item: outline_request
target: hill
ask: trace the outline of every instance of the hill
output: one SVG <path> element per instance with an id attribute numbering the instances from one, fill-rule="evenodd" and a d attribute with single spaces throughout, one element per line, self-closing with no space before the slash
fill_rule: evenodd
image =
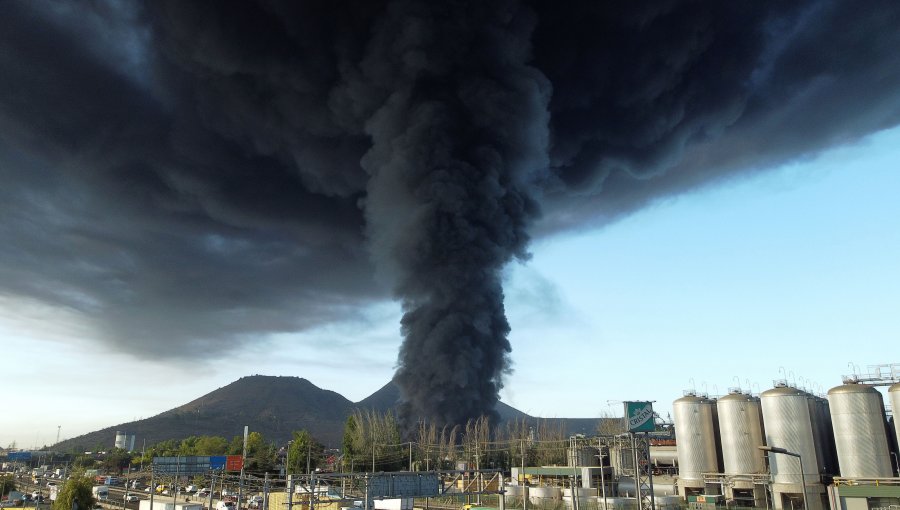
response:
<path id="1" fill-rule="evenodd" d="M 149 418 L 109 427 L 60 442 L 56 448 L 61 451 L 107 449 L 112 448 L 117 430 L 135 434 L 138 444 L 151 444 L 170 439 L 181 439 L 194 435 L 216 435 L 228 439 L 241 434 L 245 425 L 262 434 L 268 440 L 281 444 L 290 439 L 291 431 L 305 429 L 326 445 L 335 447 L 340 444 L 346 419 L 355 409 L 370 409 L 381 413 L 396 409 L 400 396 L 400 390 L 392 381 L 356 404 L 337 393 L 319 388 L 304 378 L 254 375 L 245 377 L 183 405 Z M 597 429 L 600 418 L 578 418 L 574 419 L 548 418 L 550 424 L 561 423 L 567 434 L 593 434 Z M 519 419 L 534 423 L 540 420 L 501 402 L 497 408 L 502 421 Z"/>
<path id="2" fill-rule="evenodd" d="M 134 434 L 139 444 L 152 444 L 169 439 L 180 439 L 195 435 L 216 435 L 228 439 L 241 434 L 245 425 L 249 425 L 251 431 L 258 431 L 267 439 L 282 443 L 287 441 L 294 430 L 307 429 L 316 438 L 328 445 L 339 444 L 346 418 L 355 407 L 354 403 L 337 393 L 319 388 L 304 378 L 253 375 L 245 377 L 181 406 L 149 418 L 110 427 L 60 442 L 58 450 L 91 450 L 100 445 L 110 449 L 113 445 L 116 431 L 127 431 Z"/>

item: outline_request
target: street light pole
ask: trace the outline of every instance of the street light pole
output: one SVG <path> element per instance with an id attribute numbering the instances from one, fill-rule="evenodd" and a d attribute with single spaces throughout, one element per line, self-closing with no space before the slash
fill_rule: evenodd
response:
<path id="1" fill-rule="evenodd" d="M 798 453 L 792 452 L 780 447 L 766 446 L 758 446 L 759 449 L 767 452 L 786 455 L 798 458 L 800 467 L 802 496 L 803 498 L 803 509 L 808 510 L 808 506 L 805 479 L 805 473 L 802 460 L 802 456 Z"/>
<path id="2" fill-rule="evenodd" d="M 605 472 L 604 460 L 605 456 L 603 453 L 603 445 L 598 438 L 598 450 L 600 454 L 596 456 L 599 458 L 600 462 L 601 488 L 603 503 L 602 510 L 606 510 L 607 504 L 606 495 L 605 476 L 604 472 Z"/>

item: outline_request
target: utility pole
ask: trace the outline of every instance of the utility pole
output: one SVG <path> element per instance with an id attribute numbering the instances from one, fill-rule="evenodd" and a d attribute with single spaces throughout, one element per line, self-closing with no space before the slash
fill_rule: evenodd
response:
<path id="1" fill-rule="evenodd" d="M 150 474 L 151 472 L 150 483 L 150 510 L 154 510 L 154 496 L 156 487 L 154 480 L 154 469 L 151 463 Z"/>
<path id="2" fill-rule="evenodd" d="M 293 441 L 288 441 L 288 448 L 285 461 L 286 463 L 285 474 L 286 472 L 286 483 L 288 491 L 288 510 L 292 510 L 293 502 L 293 494 L 294 490 L 293 483 L 293 478 L 291 474 L 290 454 L 291 448 Z"/>
<path id="3" fill-rule="evenodd" d="M 480 470 L 479 445 L 477 438 L 476 437 L 475 448 L 475 454 L 476 472 L 478 492 L 476 500 L 478 506 L 481 506 L 482 478 Z"/>
<path id="4" fill-rule="evenodd" d="M 209 488 L 208 502 L 207 509 L 212 510 L 212 506 L 213 494 L 215 491 L 215 473 L 213 472 L 211 476 L 211 484 Z M 152 510 L 152 502 L 150 510 Z"/>
<path id="5" fill-rule="evenodd" d="M 126 475 L 125 480 L 125 493 L 123 499 L 123 504 L 122 506 L 123 510 L 125 510 L 128 499 L 129 490 L 129 485 L 128 480 Z M 131 465 L 129 462 L 128 470 L 130 473 L 131 469 Z"/>
<path id="6" fill-rule="evenodd" d="M 413 444 L 410 440 L 409 445 L 409 471 L 411 472 L 413 471 L 412 464 L 412 448 Z"/>
<path id="7" fill-rule="evenodd" d="M 240 473 L 239 486 L 237 506 L 238 510 L 240 510 L 242 504 L 243 498 L 244 477 L 245 471 L 244 464 L 246 463 L 249 426 L 245 425 L 244 430 L 244 434 L 242 456 L 242 461 Z"/>
<path id="8" fill-rule="evenodd" d="M 528 490 L 527 486 L 525 482 L 525 458 L 524 437 L 521 440 L 521 475 L 520 473 L 523 495 L 523 510 L 527 510 L 528 504 Z"/>

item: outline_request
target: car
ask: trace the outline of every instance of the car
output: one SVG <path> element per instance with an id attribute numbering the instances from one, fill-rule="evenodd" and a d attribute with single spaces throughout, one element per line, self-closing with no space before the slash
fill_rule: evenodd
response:
<path id="1" fill-rule="evenodd" d="M 170 495 L 170 493 L 169 489 L 165 489 L 160 493 L 163 495 Z"/>
<path id="2" fill-rule="evenodd" d="M 188 485 L 188 486 L 184 488 L 184 491 L 188 493 L 193 493 L 197 491 L 197 487 L 194 485 Z"/>
<path id="3" fill-rule="evenodd" d="M 147 493 L 151 492 L 151 487 L 148 487 L 144 489 L 144 492 L 148 492 Z"/>
<path id="4" fill-rule="evenodd" d="M 140 498 L 136 495 L 130 494 L 124 496 L 124 500 L 127 502 L 138 502 Z"/>

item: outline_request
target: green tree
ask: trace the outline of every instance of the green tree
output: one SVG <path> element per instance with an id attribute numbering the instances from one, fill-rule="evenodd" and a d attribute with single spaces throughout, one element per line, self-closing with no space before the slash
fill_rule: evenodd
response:
<path id="1" fill-rule="evenodd" d="M 343 460 L 346 469 L 351 470 L 355 467 L 352 461 L 360 452 L 357 451 L 360 436 L 358 424 L 354 415 L 350 415 L 347 419 L 342 439 L 342 448 Z"/>
<path id="2" fill-rule="evenodd" d="M 302 473 L 307 472 L 307 466 L 311 472 L 323 464 L 324 450 L 324 446 L 315 440 L 306 429 L 292 432 L 292 440 L 287 453 L 288 469 L 288 473 Z"/>
<path id="3" fill-rule="evenodd" d="M 253 432 L 248 435 L 247 462 L 248 469 L 256 471 L 272 471 L 276 470 L 276 449 L 273 443 L 266 442 L 262 434 L 258 432 Z"/>
<path id="4" fill-rule="evenodd" d="M 195 454 L 204 456 L 207 455 L 221 455 L 225 453 L 228 447 L 228 442 L 224 437 L 218 436 L 202 436 L 195 442 Z"/>
<path id="5" fill-rule="evenodd" d="M 95 459 L 90 455 L 83 455 L 83 454 L 76 457 L 73 462 L 73 467 L 78 468 L 88 469 L 93 468 L 96 463 Z"/>
<path id="6" fill-rule="evenodd" d="M 108 473 L 125 471 L 132 461 L 133 457 L 130 453 L 123 449 L 117 448 L 110 452 L 109 452 L 101 462 L 101 468 Z"/>
<path id="7" fill-rule="evenodd" d="M 92 490 L 93 481 L 88 477 L 81 475 L 73 475 L 58 493 L 57 498 L 53 503 L 52 510 L 91 510 L 95 503 L 95 498 L 93 497 Z M 73 505 L 74 502 L 77 506 Z"/>
<path id="8" fill-rule="evenodd" d="M 0 495 L 5 496 L 11 491 L 16 490 L 15 476 L 11 473 L 7 473 L 9 474 L 0 475 Z"/>

